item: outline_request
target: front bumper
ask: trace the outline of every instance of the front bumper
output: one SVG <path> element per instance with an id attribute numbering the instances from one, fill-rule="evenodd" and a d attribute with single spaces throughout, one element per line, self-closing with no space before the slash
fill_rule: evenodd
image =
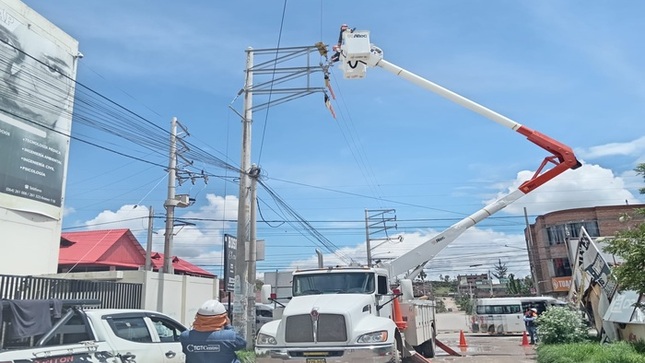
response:
<path id="1" fill-rule="evenodd" d="M 308 363 L 382 363 L 394 362 L 396 351 L 395 344 L 387 344 L 383 345 L 362 346 L 354 347 L 336 347 L 314 348 L 301 348 L 273 347 L 266 349 L 256 347 L 255 351 L 257 363 L 278 363 L 287 360 Z"/>

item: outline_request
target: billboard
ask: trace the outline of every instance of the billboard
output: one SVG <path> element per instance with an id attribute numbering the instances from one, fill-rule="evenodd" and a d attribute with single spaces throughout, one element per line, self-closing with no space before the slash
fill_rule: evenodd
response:
<path id="1" fill-rule="evenodd" d="M 0 0 L 0 156 L 0 206 L 7 209 L 34 213 L 58 220 L 62 218 L 62 212 L 69 146 L 77 61 L 79 55 L 77 42 L 20 2 L 13 0 Z"/>
<path id="2" fill-rule="evenodd" d="M 237 238 L 228 234 L 224 234 L 224 279 L 225 283 L 224 286 L 224 290 L 228 292 L 234 291 L 235 285 L 236 260 L 237 250 Z"/>
<path id="3" fill-rule="evenodd" d="M 31 275 L 56 273 L 57 269 L 64 200 L 77 64 L 80 57 L 77 41 L 20 1 L 16 0 L 0 0 L 0 226 L 4 237 L 0 239 L 4 263 L 0 265 L 0 274 Z"/>

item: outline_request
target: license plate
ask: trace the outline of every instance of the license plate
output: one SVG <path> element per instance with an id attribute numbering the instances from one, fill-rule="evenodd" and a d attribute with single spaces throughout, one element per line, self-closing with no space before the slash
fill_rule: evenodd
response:
<path id="1" fill-rule="evenodd" d="M 326 359 L 324 358 L 306 358 L 306 363 L 326 363 Z"/>

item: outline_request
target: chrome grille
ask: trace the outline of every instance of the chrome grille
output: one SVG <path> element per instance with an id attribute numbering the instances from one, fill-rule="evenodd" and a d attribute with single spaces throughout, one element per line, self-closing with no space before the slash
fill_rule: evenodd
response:
<path id="1" fill-rule="evenodd" d="M 345 319 L 343 315 L 335 314 L 320 314 L 318 318 L 318 329 L 316 333 L 318 342 L 343 342 L 347 341 L 347 335 Z M 290 316 L 286 318 L 286 322 L 285 341 L 289 343 L 293 343 L 314 342 L 314 326 L 312 318 L 309 314 Z"/>

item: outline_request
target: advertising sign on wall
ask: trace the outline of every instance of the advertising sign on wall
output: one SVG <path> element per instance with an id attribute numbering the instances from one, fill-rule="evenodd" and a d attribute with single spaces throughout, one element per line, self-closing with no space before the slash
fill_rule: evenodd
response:
<path id="1" fill-rule="evenodd" d="M 0 4 L 0 156 L 0 207 L 39 214 L 58 220 L 62 217 L 62 211 L 69 145 L 78 51 L 78 43 L 61 31 L 53 32 L 51 24 L 33 12 L 23 11 L 26 7 L 21 2 L 4 0 Z"/>

